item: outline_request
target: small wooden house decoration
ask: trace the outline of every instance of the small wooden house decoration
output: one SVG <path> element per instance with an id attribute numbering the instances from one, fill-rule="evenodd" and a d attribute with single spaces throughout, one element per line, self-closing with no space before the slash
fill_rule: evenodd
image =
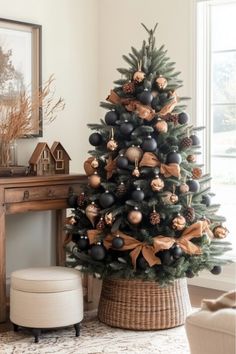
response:
<path id="1" fill-rule="evenodd" d="M 51 152 L 53 155 L 55 159 L 56 164 L 55 165 L 55 174 L 69 174 L 69 167 L 70 157 L 60 142 L 55 141 L 52 146 L 51 148 Z"/>
<path id="2" fill-rule="evenodd" d="M 41 143 L 38 143 L 29 161 L 30 169 L 30 173 L 38 176 L 51 175 L 55 174 L 55 170 L 56 162 L 54 157 L 48 145 L 44 142 L 39 142 Z"/>

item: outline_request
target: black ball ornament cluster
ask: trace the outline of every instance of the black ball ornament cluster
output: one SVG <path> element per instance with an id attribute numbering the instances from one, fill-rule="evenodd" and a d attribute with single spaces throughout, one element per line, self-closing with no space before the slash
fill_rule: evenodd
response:
<path id="1" fill-rule="evenodd" d="M 102 144 L 103 140 L 101 134 L 96 132 L 94 133 L 93 133 L 89 136 L 89 140 L 90 144 L 94 146 L 98 146 Z"/>
<path id="2" fill-rule="evenodd" d="M 105 117 L 105 121 L 107 125 L 115 125 L 117 120 L 118 120 L 118 114 L 114 111 L 110 111 L 106 113 Z"/>
<path id="3" fill-rule="evenodd" d="M 157 148 L 157 144 L 156 140 L 149 135 L 145 138 L 144 139 L 141 145 L 141 149 L 145 152 L 152 152 L 156 150 Z"/>
<path id="4" fill-rule="evenodd" d="M 106 251 L 103 245 L 99 243 L 96 243 L 98 244 L 92 246 L 91 249 L 91 257 L 95 260 L 100 261 L 104 259 L 106 255 Z"/>
<path id="5" fill-rule="evenodd" d="M 108 208 L 114 204 L 115 200 L 115 198 L 113 194 L 108 191 L 105 191 L 105 192 L 101 194 L 99 199 L 99 203 L 101 206 L 101 207 L 105 209 Z"/>
<path id="6" fill-rule="evenodd" d="M 168 164 L 173 163 L 180 164 L 182 162 L 182 158 L 180 154 L 174 151 L 169 153 L 168 154 L 166 159 L 166 163 Z"/>

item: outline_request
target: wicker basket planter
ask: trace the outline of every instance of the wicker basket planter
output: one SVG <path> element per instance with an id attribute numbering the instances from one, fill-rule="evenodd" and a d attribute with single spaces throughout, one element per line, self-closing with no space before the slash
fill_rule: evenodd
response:
<path id="1" fill-rule="evenodd" d="M 165 287 L 160 287 L 156 282 L 137 280 L 129 280 L 106 278 L 103 282 L 101 296 L 98 311 L 98 317 L 100 321 L 111 326 L 121 328 L 136 330 L 154 330 L 175 327 L 184 324 L 187 315 L 191 309 L 187 286 L 186 279 L 177 279 L 172 285 Z"/>

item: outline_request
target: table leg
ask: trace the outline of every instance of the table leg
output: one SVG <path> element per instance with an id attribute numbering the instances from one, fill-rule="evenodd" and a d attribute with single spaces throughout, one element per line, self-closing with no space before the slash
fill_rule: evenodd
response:
<path id="1" fill-rule="evenodd" d="M 0 323 L 6 321 L 6 259 L 5 228 L 5 213 L 4 206 L 0 206 Z"/>
<path id="2" fill-rule="evenodd" d="M 64 243 L 65 238 L 65 234 L 64 229 L 63 231 L 66 215 L 66 210 L 64 209 L 59 209 L 61 210 L 56 210 L 56 264 L 60 266 L 64 266 L 65 264 L 65 253 L 63 245 Z"/>

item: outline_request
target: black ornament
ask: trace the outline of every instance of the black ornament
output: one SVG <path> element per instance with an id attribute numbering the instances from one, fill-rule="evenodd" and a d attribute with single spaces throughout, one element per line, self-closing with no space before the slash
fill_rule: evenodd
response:
<path id="1" fill-rule="evenodd" d="M 190 136 L 190 137 L 192 141 L 192 145 L 200 145 L 200 140 L 197 135 L 194 134 Z"/>
<path id="2" fill-rule="evenodd" d="M 156 111 L 159 111 L 161 108 L 159 96 L 155 96 L 157 97 L 154 97 L 151 103 L 151 107 Z"/>
<path id="3" fill-rule="evenodd" d="M 104 208 L 108 208 L 109 207 L 115 202 L 115 198 L 114 198 L 113 194 L 109 193 L 111 192 L 105 191 L 107 192 L 102 193 L 99 199 L 99 201 L 100 205 Z"/>
<path id="4" fill-rule="evenodd" d="M 168 97 L 168 94 L 164 92 L 162 93 L 160 93 L 159 96 L 160 102 L 162 106 L 166 101 Z"/>
<path id="5" fill-rule="evenodd" d="M 118 120 L 118 116 L 116 112 L 114 111 L 110 111 L 106 113 L 105 117 L 105 121 L 107 125 L 115 125 L 117 120 Z"/>
<path id="6" fill-rule="evenodd" d="M 143 104 L 146 105 L 151 105 L 151 103 L 153 99 L 153 97 L 150 91 L 144 90 L 144 91 L 137 95 L 138 100 Z"/>
<path id="7" fill-rule="evenodd" d="M 183 112 L 179 114 L 178 117 L 178 123 L 181 124 L 185 124 L 187 123 L 189 119 L 189 115 L 187 113 Z"/>
<path id="8" fill-rule="evenodd" d="M 151 152 L 155 151 L 157 147 L 157 143 L 155 139 L 150 136 L 148 136 L 148 137 L 144 139 L 141 145 L 141 149 L 146 152 Z"/>
<path id="9" fill-rule="evenodd" d="M 149 266 L 148 262 L 147 262 L 143 256 L 139 256 L 137 260 L 137 268 L 141 270 L 146 270 Z"/>
<path id="10" fill-rule="evenodd" d="M 123 135 L 127 135 L 126 136 L 131 134 L 134 129 L 134 127 L 131 123 L 127 122 L 125 122 L 121 124 L 120 129 L 120 130 Z"/>
<path id="11" fill-rule="evenodd" d="M 92 133 L 89 137 L 89 141 L 91 145 L 96 146 L 98 146 L 102 144 L 102 138 L 101 134 L 97 133 Z"/>
<path id="12" fill-rule="evenodd" d="M 182 158 L 180 154 L 174 151 L 169 153 L 168 154 L 166 159 L 166 163 L 168 164 L 173 163 L 180 164 L 182 160 Z"/>
<path id="13" fill-rule="evenodd" d="M 100 261 L 104 259 L 106 255 L 106 251 L 104 247 L 100 244 L 95 244 L 97 245 L 92 246 L 91 251 L 91 257 L 95 260 L 96 260 Z"/>
<path id="14" fill-rule="evenodd" d="M 175 246 L 171 249 L 171 254 L 173 255 L 174 259 L 176 259 L 180 258 L 183 254 L 183 252 L 181 248 L 177 245 Z"/>
<path id="15" fill-rule="evenodd" d="M 78 206 L 78 196 L 74 194 L 70 195 L 67 201 L 68 201 L 68 206 L 71 208 L 77 208 Z"/>
<path id="16" fill-rule="evenodd" d="M 188 269 L 185 274 L 187 278 L 193 278 L 194 276 L 194 274 L 191 269 Z"/>
<path id="17" fill-rule="evenodd" d="M 197 180 L 193 180 L 191 179 L 187 181 L 187 185 L 189 186 L 189 190 L 190 192 L 194 192 L 194 193 L 199 191 L 200 189 L 200 185 L 198 181 Z"/>
<path id="18" fill-rule="evenodd" d="M 206 194 L 202 196 L 202 203 L 206 205 L 208 208 L 211 204 L 211 197 L 207 194 Z"/>
<path id="19" fill-rule="evenodd" d="M 77 242 L 78 248 L 83 251 L 83 250 L 87 250 L 89 247 L 89 242 L 88 237 L 81 236 L 79 240 Z"/>
<path id="20" fill-rule="evenodd" d="M 122 248 L 124 244 L 124 239 L 122 237 L 118 236 L 117 236 L 113 238 L 112 241 L 112 247 L 118 249 Z"/>
<path id="21" fill-rule="evenodd" d="M 215 266 L 211 269 L 211 273 L 215 275 L 217 275 L 221 273 L 222 271 L 222 270 L 221 266 Z"/>
<path id="22" fill-rule="evenodd" d="M 126 169 L 128 166 L 129 162 L 127 158 L 123 156 L 118 156 L 116 160 L 116 166 L 121 169 Z"/>
<path id="23" fill-rule="evenodd" d="M 144 199 L 145 195 L 143 191 L 139 188 L 138 188 L 132 192 L 131 197 L 134 201 L 139 202 L 140 202 Z"/>
<path id="24" fill-rule="evenodd" d="M 171 264 L 174 260 L 173 256 L 169 250 L 165 251 L 163 251 L 158 253 L 157 256 L 159 256 L 163 265 L 167 265 L 167 266 Z"/>

